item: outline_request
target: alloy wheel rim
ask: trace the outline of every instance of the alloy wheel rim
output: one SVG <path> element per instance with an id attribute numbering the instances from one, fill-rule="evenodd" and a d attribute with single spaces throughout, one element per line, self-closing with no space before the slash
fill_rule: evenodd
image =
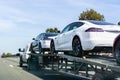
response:
<path id="1" fill-rule="evenodd" d="M 116 55 L 115 55 L 117 59 L 117 61 L 119 61 L 120 63 L 120 47 L 117 47 L 116 51 Z"/>
<path id="2" fill-rule="evenodd" d="M 73 47 L 73 51 L 74 55 L 78 55 L 80 52 L 80 43 L 79 39 L 75 38 L 77 39 L 74 39 Z"/>

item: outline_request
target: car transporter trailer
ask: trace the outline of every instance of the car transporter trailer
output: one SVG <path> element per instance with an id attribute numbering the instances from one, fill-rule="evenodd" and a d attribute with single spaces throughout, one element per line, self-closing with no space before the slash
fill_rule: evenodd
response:
<path id="1" fill-rule="evenodd" d="M 105 57 L 98 55 L 90 55 L 86 57 L 81 58 L 63 54 L 35 54 L 31 53 L 27 63 L 27 68 L 28 70 L 32 69 L 33 64 L 36 68 L 37 69 L 48 69 L 56 71 L 63 73 L 69 74 L 71 75 L 83 77 L 91 80 L 120 80 L 120 67 L 116 62 L 116 60 L 112 57 Z"/>

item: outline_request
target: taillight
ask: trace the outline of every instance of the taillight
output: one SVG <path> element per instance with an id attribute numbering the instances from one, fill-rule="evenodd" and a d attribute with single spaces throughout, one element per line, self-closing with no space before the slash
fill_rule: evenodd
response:
<path id="1" fill-rule="evenodd" d="M 86 32 L 103 32 L 105 31 L 101 28 L 90 28 L 86 30 L 84 31 Z"/>

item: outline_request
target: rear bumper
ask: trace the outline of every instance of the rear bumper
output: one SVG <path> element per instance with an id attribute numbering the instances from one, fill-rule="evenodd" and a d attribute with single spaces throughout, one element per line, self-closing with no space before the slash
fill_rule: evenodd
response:
<path id="1" fill-rule="evenodd" d="M 92 50 L 94 50 L 96 48 L 112 48 L 113 44 L 113 41 L 115 40 L 105 40 L 107 41 L 103 40 L 88 40 L 87 42 L 87 40 L 83 42 L 82 45 L 83 50 L 87 51 Z"/>
<path id="2" fill-rule="evenodd" d="M 115 39 L 119 34 L 114 33 L 102 32 L 96 32 L 94 33 L 85 33 L 81 36 L 85 36 L 81 38 L 83 39 L 81 41 L 82 49 L 85 51 L 97 51 L 95 52 L 99 51 L 97 52 L 102 51 L 106 51 L 107 52 L 107 50 L 111 50 L 109 51 L 108 52 L 112 51 L 113 44 Z"/>

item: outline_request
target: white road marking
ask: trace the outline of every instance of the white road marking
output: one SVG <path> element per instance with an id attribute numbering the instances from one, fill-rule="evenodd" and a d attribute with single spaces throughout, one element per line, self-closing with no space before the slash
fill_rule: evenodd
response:
<path id="1" fill-rule="evenodd" d="M 8 65 L 12 68 L 15 66 L 12 65 Z"/>

